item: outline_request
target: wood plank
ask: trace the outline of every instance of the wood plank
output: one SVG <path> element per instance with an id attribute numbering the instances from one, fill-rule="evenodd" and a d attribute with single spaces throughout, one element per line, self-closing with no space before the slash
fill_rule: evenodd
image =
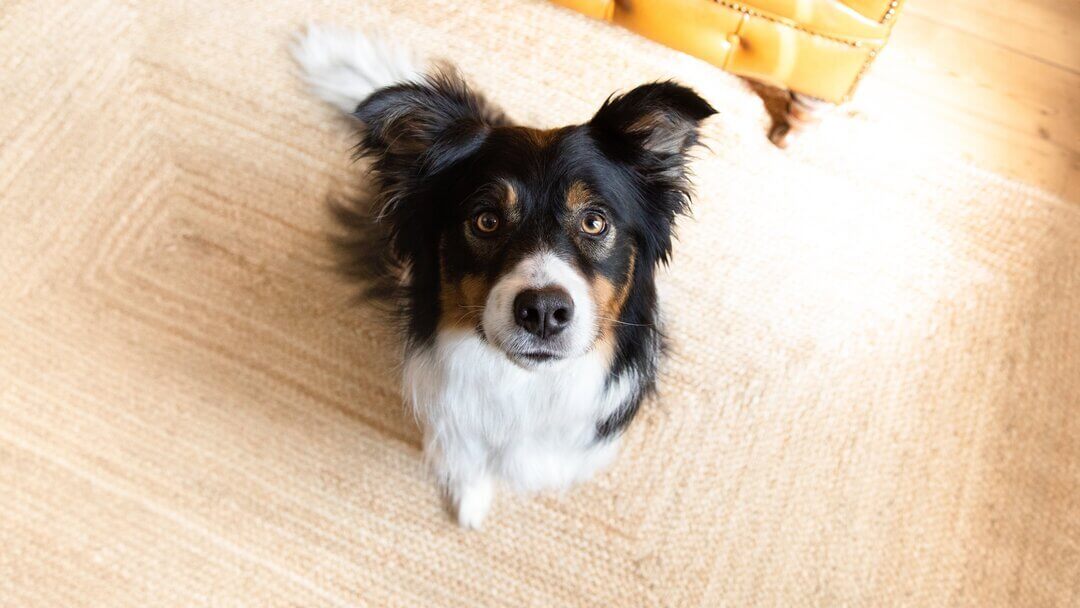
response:
<path id="1" fill-rule="evenodd" d="M 908 15 L 904 23 L 898 25 L 893 34 L 893 46 L 886 48 L 880 59 L 889 64 L 888 79 L 947 105 L 962 108 L 991 122 L 1013 128 L 1021 133 L 1043 138 L 1069 149 L 1080 147 L 1080 121 L 1075 120 L 1075 109 L 1080 107 L 1080 74 L 1041 62 L 1008 50 L 975 36 L 943 26 L 935 21 L 916 15 Z"/>
<path id="2" fill-rule="evenodd" d="M 1032 183 L 1080 203 L 1080 124 L 1076 110 L 1080 105 L 1080 73 L 1031 56 L 921 14 L 918 10 L 904 14 L 894 30 L 893 38 L 863 82 L 852 105 L 858 110 L 878 115 L 885 114 L 924 135 L 933 145 L 951 149 L 978 165 Z M 951 0 L 943 3 L 954 8 L 967 0 Z"/>
<path id="3" fill-rule="evenodd" d="M 987 2 L 983 0 L 908 0 L 901 21 L 913 14 L 981 38 L 1029 57 L 1080 73 L 1080 37 L 1076 36 L 1076 28 L 1080 19 L 1080 3 L 1075 0 L 1028 0 L 1004 2 Z"/>
<path id="4" fill-rule="evenodd" d="M 1080 204 L 1080 155 L 1041 139 L 1018 134 L 1015 130 L 985 120 L 962 109 L 940 104 L 887 83 L 879 86 L 869 81 L 862 89 L 852 105 L 853 113 L 873 114 L 904 125 L 906 140 L 895 145 L 908 145 L 912 155 L 925 154 L 931 150 L 954 154 L 980 167 L 1036 186 Z"/>

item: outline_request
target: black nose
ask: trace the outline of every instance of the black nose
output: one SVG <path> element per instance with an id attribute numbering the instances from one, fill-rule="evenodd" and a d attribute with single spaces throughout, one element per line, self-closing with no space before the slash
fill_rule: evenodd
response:
<path id="1" fill-rule="evenodd" d="M 557 287 L 548 287 L 541 289 L 531 289 L 520 292 L 514 300 L 513 307 L 516 323 L 530 333 L 542 339 L 555 336 L 569 325 L 573 317 L 574 305 L 567 291 Z"/>

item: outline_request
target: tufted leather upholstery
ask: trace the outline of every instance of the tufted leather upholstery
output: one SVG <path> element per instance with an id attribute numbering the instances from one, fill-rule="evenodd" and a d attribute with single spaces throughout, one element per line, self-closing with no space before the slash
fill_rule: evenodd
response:
<path id="1" fill-rule="evenodd" d="M 886 41 L 903 0 L 608 0 L 553 0 L 560 4 L 596 18 L 611 21 L 659 42 L 701 58 L 734 73 L 768 82 L 802 94 L 838 103 L 849 97 L 862 74 Z"/>

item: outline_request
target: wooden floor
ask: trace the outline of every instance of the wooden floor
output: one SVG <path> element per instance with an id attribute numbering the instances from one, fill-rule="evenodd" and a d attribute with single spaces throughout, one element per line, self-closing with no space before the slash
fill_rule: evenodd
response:
<path id="1" fill-rule="evenodd" d="M 1080 204 L 1080 0 L 908 0 L 888 45 L 862 83 L 851 107 L 887 108 L 897 121 L 907 124 L 931 145 L 953 149 L 979 166 L 1034 184 Z"/>

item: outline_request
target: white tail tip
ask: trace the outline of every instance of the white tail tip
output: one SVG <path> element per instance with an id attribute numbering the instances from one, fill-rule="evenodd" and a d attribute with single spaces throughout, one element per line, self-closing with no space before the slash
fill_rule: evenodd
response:
<path id="1" fill-rule="evenodd" d="M 422 73 L 419 64 L 410 52 L 376 36 L 331 26 L 309 24 L 305 31 L 298 33 L 291 48 L 293 56 L 302 69 L 305 79 L 316 96 L 347 113 L 352 113 L 363 100 L 380 88 L 422 78 Z"/>

